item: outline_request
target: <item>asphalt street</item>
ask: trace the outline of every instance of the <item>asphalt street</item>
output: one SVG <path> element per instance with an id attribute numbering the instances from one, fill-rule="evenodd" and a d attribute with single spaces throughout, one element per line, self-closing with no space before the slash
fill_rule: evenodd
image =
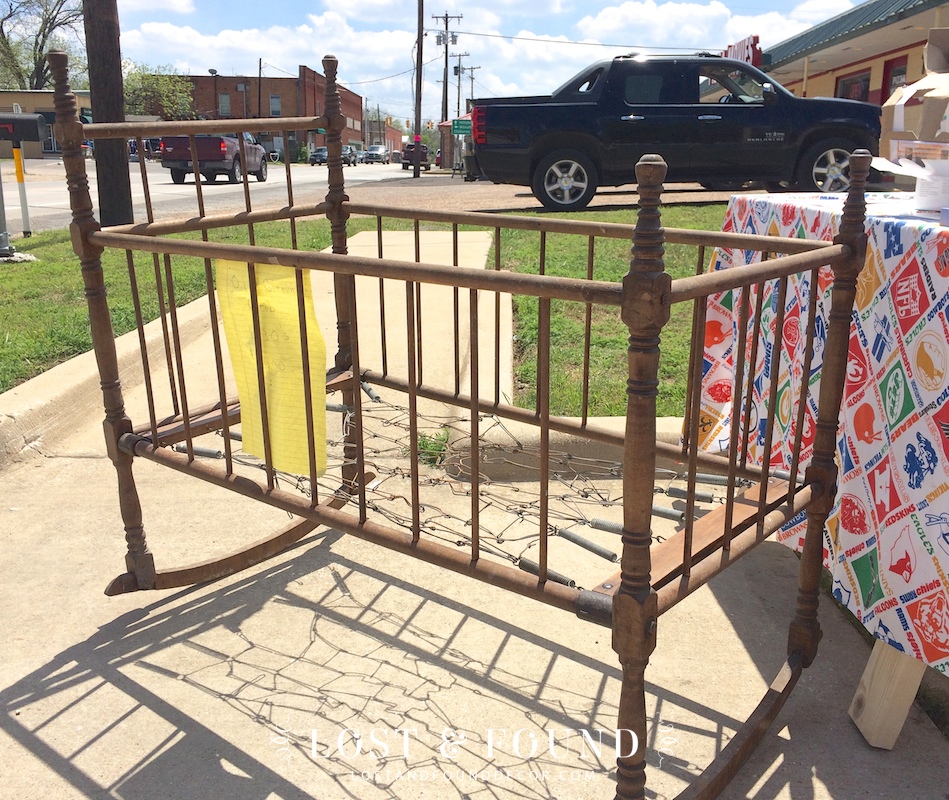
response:
<path id="1" fill-rule="evenodd" d="M 12 160 L 2 160 L 0 166 L 7 231 L 13 239 L 28 229 L 34 232 L 65 228 L 71 220 L 65 182 L 65 174 L 61 159 L 28 159 L 24 167 L 25 181 L 18 184 Z M 186 214 L 190 207 L 197 213 L 194 187 L 191 178 L 182 185 L 172 184 L 170 172 L 155 162 L 146 162 L 148 186 L 157 215 L 177 207 L 178 213 Z M 281 204 L 286 200 L 287 187 L 283 163 L 270 165 L 268 180 L 263 184 L 250 177 L 251 200 L 256 209 Z M 297 199 L 313 191 L 315 199 L 325 196 L 328 170 L 326 166 L 292 165 L 294 193 Z M 401 177 L 407 174 L 396 164 L 373 164 L 347 168 L 345 177 L 347 186 Z M 207 213 L 214 213 L 217 208 L 233 208 L 236 196 L 243 192 L 243 184 L 231 184 L 223 178 L 212 184 L 205 184 L 204 199 Z M 129 162 L 134 215 L 137 222 L 145 219 L 145 192 L 138 162 Z M 95 161 L 88 160 L 87 172 L 95 203 L 97 192 Z M 27 214 L 22 213 L 25 195 Z"/>

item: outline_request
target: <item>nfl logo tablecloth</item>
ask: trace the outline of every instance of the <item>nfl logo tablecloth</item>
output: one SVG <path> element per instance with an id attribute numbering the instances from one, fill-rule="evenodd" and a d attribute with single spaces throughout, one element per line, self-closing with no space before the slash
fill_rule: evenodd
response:
<path id="1" fill-rule="evenodd" d="M 868 205 L 868 254 L 858 282 L 838 445 L 839 492 L 824 538 L 824 563 L 833 576 L 833 594 L 877 637 L 943 671 L 949 670 L 949 596 L 945 569 L 949 566 L 949 374 L 949 230 L 923 218 L 887 215 L 900 207 L 898 201 Z M 792 402 L 806 379 L 810 391 L 802 428 L 802 464 L 810 460 L 832 278 L 830 269 L 822 269 L 816 280 L 818 312 L 814 328 L 815 346 L 808 376 L 803 375 L 805 335 L 813 278 L 810 274 L 791 279 L 785 298 L 780 352 L 758 348 L 749 424 L 761 430 L 748 455 L 760 465 L 764 455 L 763 395 L 777 370 L 776 435 L 768 458 L 775 468 L 788 467 L 797 421 Z M 733 362 L 738 326 L 738 292 L 726 292 L 708 300 L 702 402 L 702 447 L 713 451 L 727 447 L 731 422 Z M 733 196 L 722 230 L 830 241 L 836 233 L 843 197 L 810 195 Z M 770 283 L 762 298 L 762 325 L 769 330 L 779 317 L 777 282 Z M 722 269 L 758 258 L 757 252 L 720 250 L 713 257 L 713 269 Z M 799 549 L 805 528 L 803 514 L 778 533 L 779 540 Z"/>

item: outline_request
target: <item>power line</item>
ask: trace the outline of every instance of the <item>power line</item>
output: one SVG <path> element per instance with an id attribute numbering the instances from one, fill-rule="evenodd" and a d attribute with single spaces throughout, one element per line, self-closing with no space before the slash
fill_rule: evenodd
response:
<path id="1" fill-rule="evenodd" d="M 414 66 L 402 72 L 385 77 L 360 81 L 355 81 L 341 82 L 343 85 L 350 86 L 360 85 L 384 81 L 410 73 L 414 71 L 415 67 Z M 426 62 L 423 62 L 423 66 L 427 66 L 440 58 L 437 56 Z"/>
<path id="2" fill-rule="evenodd" d="M 552 44 L 587 46 L 606 48 L 620 48 L 628 50 L 648 50 L 682 52 L 682 47 L 646 45 L 620 44 L 566 40 L 557 38 L 516 36 L 465 31 L 458 31 L 459 34 L 488 38 L 496 38 L 514 41 L 525 41 Z"/>

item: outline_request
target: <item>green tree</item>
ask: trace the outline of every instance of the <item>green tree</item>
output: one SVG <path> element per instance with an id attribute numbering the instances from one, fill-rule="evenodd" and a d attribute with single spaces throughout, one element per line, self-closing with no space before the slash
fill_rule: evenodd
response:
<path id="1" fill-rule="evenodd" d="M 30 89 L 45 89 L 52 81 L 45 59 L 46 54 L 53 49 L 65 50 L 70 56 L 72 84 L 77 87 L 87 83 L 85 75 L 85 53 L 82 35 L 82 0 L 0 0 L 0 82 L 7 88 Z"/>
<path id="2" fill-rule="evenodd" d="M 159 116 L 165 119 L 191 119 L 195 117 L 193 106 L 193 85 L 188 78 L 179 74 L 173 67 L 165 65 L 154 68 L 126 61 L 123 65 L 124 81 L 125 109 L 126 115 L 150 115 Z"/>

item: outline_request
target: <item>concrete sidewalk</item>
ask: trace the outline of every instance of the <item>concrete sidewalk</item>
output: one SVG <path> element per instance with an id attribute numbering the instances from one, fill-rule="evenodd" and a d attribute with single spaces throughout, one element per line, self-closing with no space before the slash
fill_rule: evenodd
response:
<path id="1" fill-rule="evenodd" d="M 7 629 L 0 666 L 0 719 L 5 797 L 32 798 L 402 798 L 610 798 L 614 789 L 612 740 L 621 678 L 608 631 L 559 611 L 322 528 L 285 553 L 237 576 L 190 589 L 103 597 L 102 589 L 123 567 L 124 542 L 112 468 L 101 443 L 101 403 L 81 404 L 71 382 L 97 381 L 90 358 L 84 357 L 0 397 L 0 413 L 24 420 L 20 404 L 58 420 L 57 434 L 20 426 L 28 458 L 2 467 L 0 616 Z M 656 797 L 673 797 L 719 752 L 757 702 L 781 664 L 796 584 L 797 557 L 781 545 L 766 543 L 659 621 L 659 645 L 647 673 L 647 705 L 653 722 L 648 747 L 648 787 Z M 728 798 L 940 800 L 949 788 L 949 744 L 915 707 L 893 752 L 870 749 L 846 714 L 870 650 L 860 633 L 825 598 L 820 615 L 825 633 L 819 654 L 755 754 L 724 794 Z M 160 566 L 196 560 L 258 538 L 286 524 L 285 514 L 144 462 L 135 463 L 148 540 Z M 207 333 L 196 323 L 188 348 L 207 351 Z M 468 497 L 444 498 L 445 511 L 465 515 Z M 130 408 L 141 401 L 131 376 L 125 388 Z"/>

